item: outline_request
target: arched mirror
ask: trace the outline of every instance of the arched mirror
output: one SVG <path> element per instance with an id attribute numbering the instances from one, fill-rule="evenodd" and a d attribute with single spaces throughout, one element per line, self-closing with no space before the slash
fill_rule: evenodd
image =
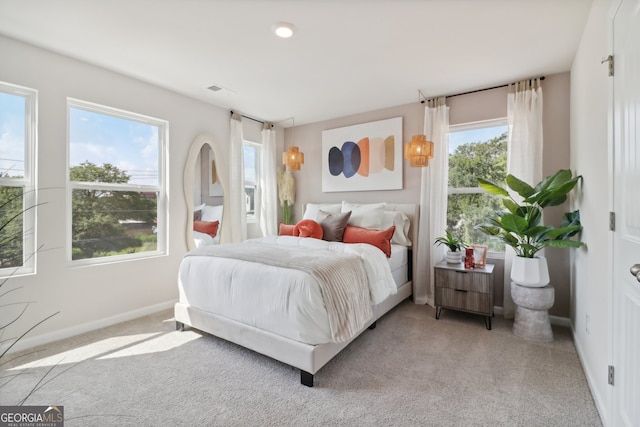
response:
<path id="1" fill-rule="evenodd" d="M 191 145 L 184 170 L 184 195 L 187 208 L 187 219 L 185 236 L 188 249 L 215 244 L 219 244 L 223 230 L 224 198 L 226 184 L 224 171 L 224 166 L 220 161 L 222 155 L 212 135 L 204 133 L 197 136 Z"/>

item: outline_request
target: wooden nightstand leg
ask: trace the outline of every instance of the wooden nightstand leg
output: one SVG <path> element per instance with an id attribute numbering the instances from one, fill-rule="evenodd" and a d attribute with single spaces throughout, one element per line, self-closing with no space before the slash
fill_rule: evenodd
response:
<path id="1" fill-rule="evenodd" d="M 436 308 L 436 314 L 435 318 L 438 319 L 439 319 L 441 312 L 441 308 L 442 307 L 438 306 Z"/>
<path id="2" fill-rule="evenodd" d="M 491 322 L 491 316 L 486 316 L 485 319 L 485 325 L 488 330 L 490 330 L 492 329 Z"/>

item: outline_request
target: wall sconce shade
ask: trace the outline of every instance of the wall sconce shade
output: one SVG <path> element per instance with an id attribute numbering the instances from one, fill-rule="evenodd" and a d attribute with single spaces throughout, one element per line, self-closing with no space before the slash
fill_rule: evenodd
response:
<path id="1" fill-rule="evenodd" d="M 299 171 L 302 164 L 304 164 L 304 153 L 299 151 L 299 146 L 290 146 L 287 151 L 283 153 L 283 162 L 286 167 L 286 171 Z"/>
<path id="2" fill-rule="evenodd" d="M 424 167 L 428 166 L 428 160 L 433 158 L 434 148 L 434 143 L 427 140 L 426 135 L 414 135 L 411 140 L 411 141 L 405 144 L 404 157 L 410 161 L 410 167 Z"/>

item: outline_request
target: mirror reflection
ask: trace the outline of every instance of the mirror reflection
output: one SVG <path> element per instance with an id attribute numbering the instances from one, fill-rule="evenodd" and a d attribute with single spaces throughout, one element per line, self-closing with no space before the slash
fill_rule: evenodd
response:
<path id="1" fill-rule="evenodd" d="M 184 183 L 185 197 L 188 209 L 188 217 L 186 235 L 187 245 L 190 250 L 198 247 L 219 244 L 221 235 L 223 214 L 224 196 L 224 188 L 220 178 L 219 168 L 217 166 L 213 140 L 205 135 L 200 135 L 194 141 L 190 150 L 189 156 L 184 173 Z"/>

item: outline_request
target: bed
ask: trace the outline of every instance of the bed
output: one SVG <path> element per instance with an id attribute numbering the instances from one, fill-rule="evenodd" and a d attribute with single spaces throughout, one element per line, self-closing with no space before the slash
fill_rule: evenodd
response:
<path id="1" fill-rule="evenodd" d="M 366 244 L 346 244 L 296 236 L 269 236 L 240 243 L 210 246 L 195 249 L 185 256 L 180 266 L 179 283 L 179 300 L 175 305 L 176 328 L 181 330 L 188 326 L 232 342 L 300 369 L 301 383 L 312 388 L 315 374 L 337 354 L 367 329 L 373 329 L 378 319 L 399 303 L 412 295 L 411 267 L 416 257 L 408 242 L 416 241 L 418 208 L 415 204 L 382 204 L 388 216 L 394 212 L 408 221 L 404 231 L 410 239 L 400 244 L 392 241 L 389 259 L 376 247 Z M 304 217 L 315 217 L 318 211 L 337 211 L 344 208 L 343 204 L 307 204 Z M 337 292 L 326 286 L 320 276 L 344 282 Z M 366 209 L 374 204 L 346 206 Z M 344 283 L 361 283 L 365 285 L 351 287 Z"/>

